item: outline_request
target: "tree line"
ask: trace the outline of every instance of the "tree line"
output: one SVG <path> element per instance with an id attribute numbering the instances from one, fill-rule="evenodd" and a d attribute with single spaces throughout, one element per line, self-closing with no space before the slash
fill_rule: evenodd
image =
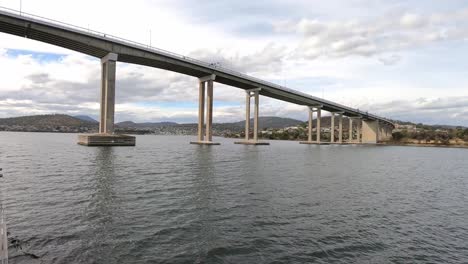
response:
<path id="1" fill-rule="evenodd" d="M 429 129 L 426 127 L 415 130 L 406 130 L 396 131 L 392 133 L 393 139 L 395 141 L 404 141 L 405 139 L 409 139 L 416 140 L 419 144 L 423 143 L 430 144 L 428 143 L 445 144 L 449 145 L 451 140 L 468 142 L 468 128 L 457 127 L 457 128 L 441 130 L 442 129 Z"/>

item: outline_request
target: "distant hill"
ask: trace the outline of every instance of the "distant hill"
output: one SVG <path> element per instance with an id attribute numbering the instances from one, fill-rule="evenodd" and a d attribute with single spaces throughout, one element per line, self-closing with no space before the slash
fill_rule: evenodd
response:
<path id="1" fill-rule="evenodd" d="M 452 129 L 461 128 L 465 129 L 468 128 L 467 126 L 463 126 L 447 125 L 439 125 L 441 124 L 429 125 L 420 123 L 416 123 L 412 122 L 395 120 L 391 120 L 393 123 L 401 125 L 411 125 L 423 128 L 440 129 Z"/>
<path id="2" fill-rule="evenodd" d="M 130 121 L 126 121 L 117 123 L 116 122 L 116 126 L 120 128 L 138 128 L 145 129 L 156 128 L 166 126 L 173 126 L 178 125 L 178 123 L 172 122 L 153 122 L 155 123 L 149 122 L 141 123 L 137 123 Z"/>
<path id="3" fill-rule="evenodd" d="M 72 116 L 60 114 L 55 114 L 53 115 L 41 115 L 6 118 L 0 119 L 0 126 L 10 126 L 33 127 L 42 129 L 61 126 L 74 127 L 81 127 L 98 128 L 99 122 L 92 118 L 86 115 Z M 116 128 L 121 129 L 148 129 L 148 130 L 172 127 L 176 129 L 188 130 L 195 129 L 198 125 L 195 123 L 183 124 L 179 124 L 175 122 L 150 122 L 136 123 L 132 121 L 126 121 L 122 122 L 116 123 Z M 304 121 L 288 118 L 269 116 L 261 116 L 259 119 L 259 128 L 264 129 L 268 128 L 279 129 L 287 127 L 297 126 L 307 124 Z M 217 123 L 213 124 L 213 127 L 220 130 L 242 131 L 246 122 L 242 121 L 227 123 Z M 326 127 L 330 126 L 330 116 L 326 117 L 322 117 L 321 126 Z M 343 127 L 347 128 L 349 122 L 347 118 L 343 118 Z M 251 127 L 253 127 L 253 117 L 250 121 Z M 336 119 L 335 124 L 338 125 L 338 119 Z M 316 124 L 316 120 L 314 120 L 314 127 Z"/>
<path id="4" fill-rule="evenodd" d="M 54 114 L 52 115 L 41 115 L 5 118 L 0 118 L 0 130 L 21 131 L 63 131 L 67 132 L 84 131 L 93 132 L 98 130 L 99 122 L 87 115 L 72 116 L 60 114 Z M 133 131 L 140 130 L 176 133 L 181 132 L 188 134 L 196 134 L 197 127 L 196 123 L 179 124 L 175 122 L 148 122 L 138 123 L 131 121 L 116 123 L 117 130 L 124 131 Z M 261 116 L 259 119 L 259 129 L 261 130 L 270 128 L 275 129 L 298 126 L 307 126 L 307 121 L 303 121 L 290 118 L 277 117 L 271 116 Z M 212 128 L 220 133 L 227 132 L 239 133 L 244 131 L 245 121 L 227 123 L 214 123 Z M 421 128 L 433 130 L 438 129 L 451 129 L 454 127 L 448 126 L 432 126 L 408 122 L 394 121 L 400 124 L 411 124 Z M 321 120 L 321 127 L 326 128 L 331 126 L 331 116 L 324 116 Z M 348 131 L 349 122 L 349 118 L 343 117 L 343 129 Z M 339 121 L 336 117 L 334 126 L 338 126 Z M 316 127 L 317 119 L 313 120 L 314 127 Z M 251 127 L 253 127 L 253 119 L 250 120 Z"/>
<path id="5" fill-rule="evenodd" d="M 99 123 L 98 121 L 89 116 L 85 115 L 78 115 L 76 116 L 72 116 L 74 117 L 84 121 L 95 123 Z"/>
<path id="6" fill-rule="evenodd" d="M 29 126 L 33 126 L 38 128 L 55 127 L 61 126 L 76 127 L 93 127 L 97 126 L 97 122 L 91 122 L 67 115 L 59 114 L 55 114 L 51 115 L 41 115 L 27 116 L 7 118 L 0 118 L 0 125 L 7 126 L 22 126 L 26 127 Z"/>
<path id="7" fill-rule="evenodd" d="M 262 128 L 274 128 L 276 129 L 288 127 L 297 126 L 304 123 L 304 121 L 297 120 L 295 119 L 278 117 L 270 116 L 263 116 L 259 117 L 259 127 Z M 218 125 L 230 125 L 238 127 L 244 127 L 245 125 L 245 120 L 241 121 L 232 123 L 221 123 Z M 253 123 L 254 119 L 252 117 L 250 120 L 251 127 L 253 127 Z"/>

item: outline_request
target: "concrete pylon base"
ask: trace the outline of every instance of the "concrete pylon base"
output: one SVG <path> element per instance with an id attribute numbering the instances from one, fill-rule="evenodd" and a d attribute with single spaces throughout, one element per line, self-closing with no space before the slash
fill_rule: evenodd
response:
<path id="1" fill-rule="evenodd" d="M 302 141 L 298 142 L 301 144 L 316 145 L 330 145 L 330 143 L 328 142 L 323 142 L 307 141 Z"/>
<path id="2" fill-rule="evenodd" d="M 190 142 L 190 144 L 199 145 L 220 145 L 220 143 L 208 141 L 192 141 L 194 142 Z"/>
<path id="3" fill-rule="evenodd" d="M 135 146 L 136 142 L 136 137 L 127 135 L 105 134 L 90 134 L 88 135 L 79 135 L 77 144 L 87 146 Z"/>
<path id="4" fill-rule="evenodd" d="M 250 145 L 269 145 L 271 144 L 267 142 L 255 141 L 241 141 L 237 142 L 234 142 L 234 144 Z"/>

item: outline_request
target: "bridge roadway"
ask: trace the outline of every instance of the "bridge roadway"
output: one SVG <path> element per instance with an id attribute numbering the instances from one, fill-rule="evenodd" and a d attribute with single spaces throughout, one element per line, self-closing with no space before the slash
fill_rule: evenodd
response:
<path id="1" fill-rule="evenodd" d="M 363 120 L 376 121 L 382 126 L 393 128 L 392 122 L 382 117 L 307 94 L 235 71 L 230 69 L 166 51 L 103 33 L 49 19 L 1 7 L 0 12 L 0 32 L 27 38 L 69 49 L 98 58 L 106 58 L 110 54 L 115 54 L 115 61 L 136 64 L 167 70 L 203 79 L 207 76 L 216 76 L 211 81 L 239 88 L 249 92 L 258 89 L 258 94 L 295 104 L 313 107 L 318 107 L 323 110 L 350 117 L 357 117 Z M 201 99 L 199 103 L 204 103 Z"/>

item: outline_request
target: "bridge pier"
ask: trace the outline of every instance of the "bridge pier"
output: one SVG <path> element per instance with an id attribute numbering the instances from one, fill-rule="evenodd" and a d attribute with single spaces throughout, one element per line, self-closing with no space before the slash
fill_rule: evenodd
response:
<path id="1" fill-rule="evenodd" d="M 387 125 L 379 123 L 379 127 L 378 142 L 387 141 L 391 140 L 392 136 L 392 128 Z"/>
<path id="2" fill-rule="evenodd" d="M 318 145 L 322 144 L 321 141 L 321 105 L 317 105 L 319 106 L 309 106 L 309 110 L 308 131 L 308 140 L 299 142 L 301 144 L 318 144 Z M 317 116 L 316 119 L 316 139 L 314 142 L 312 138 L 313 130 L 313 120 L 314 114 L 315 112 Z M 329 143 L 324 143 L 327 144 Z"/>
<path id="3" fill-rule="evenodd" d="M 110 53 L 101 59 L 101 90 L 100 111 L 99 134 L 79 135 L 78 144 L 89 146 L 135 146 L 135 136 L 121 135 L 114 134 L 115 97 L 116 69 L 116 64 L 118 57 L 118 55 L 114 53 Z"/>
<path id="4" fill-rule="evenodd" d="M 335 135 L 335 113 L 333 112 L 331 112 L 331 117 L 330 134 L 330 143 L 334 143 L 335 141 L 334 137 Z"/>
<path id="5" fill-rule="evenodd" d="M 339 113 L 339 134 L 338 143 L 341 144 L 343 143 L 343 113 Z"/>
<path id="6" fill-rule="evenodd" d="M 116 71 L 116 66 L 117 54 L 110 53 L 105 57 L 101 61 L 101 95 L 100 114 L 100 118 L 99 133 L 104 134 L 114 134 L 114 124 L 115 102 L 115 93 Z"/>
<path id="7" fill-rule="evenodd" d="M 357 120 L 356 125 L 356 131 L 355 135 L 356 139 L 354 141 L 355 144 L 361 144 L 362 142 L 362 119 L 363 118 L 359 117 L 354 118 Z"/>
<path id="8" fill-rule="evenodd" d="M 348 144 L 360 144 L 361 142 L 361 126 L 359 121 L 361 120 L 361 117 L 349 117 L 349 131 Z M 357 122 L 353 122 L 353 120 L 358 120 Z M 355 127 L 354 124 L 354 123 L 356 123 Z"/>
<path id="9" fill-rule="evenodd" d="M 333 144 L 342 144 L 343 142 L 343 133 L 342 128 L 343 130 L 343 112 L 331 112 L 331 117 L 330 136 L 330 143 Z M 338 122 L 339 122 L 338 126 L 338 142 L 336 142 L 335 137 L 335 119 L 338 114 L 339 119 Z"/>
<path id="10" fill-rule="evenodd" d="M 375 144 L 378 142 L 379 136 L 379 122 L 375 120 L 362 120 L 362 143 L 365 144 Z"/>
<path id="11" fill-rule="evenodd" d="M 379 124 L 378 129 L 378 133 L 377 142 L 378 142 L 382 141 L 385 136 L 385 134 L 384 127 Z"/>
<path id="12" fill-rule="evenodd" d="M 198 131 L 198 140 L 196 141 L 190 142 L 190 144 L 205 145 L 220 145 L 220 143 L 216 143 L 212 141 L 212 135 L 213 113 L 213 85 L 216 75 L 214 74 L 200 78 L 199 79 L 199 96 Z M 206 103 L 206 117 L 205 114 L 205 101 Z M 205 131 L 203 131 L 203 127 L 205 124 Z"/>
<path id="13" fill-rule="evenodd" d="M 269 145 L 269 142 L 262 142 L 258 141 L 258 136 L 259 104 L 259 92 L 261 91 L 261 88 L 246 90 L 246 109 L 245 132 L 245 141 L 234 142 L 235 144 L 254 145 Z M 253 133 L 253 140 L 249 140 L 250 128 L 250 112 L 251 98 L 254 97 L 254 119 L 253 126 L 254 124 Z"/>
<path id="14" fill-rule="evenodd" d="M 343 130 L 342 132 L 343 126 L 343 112 L 331 112 L 331 118 L 330 137 L 330 143 L 333 144 L 342 144 L 343 142 Z M 335 119 L 338 114 L 339 119 L 338 122 L 338 142 L 336 142 L 335 137 Z"/>

